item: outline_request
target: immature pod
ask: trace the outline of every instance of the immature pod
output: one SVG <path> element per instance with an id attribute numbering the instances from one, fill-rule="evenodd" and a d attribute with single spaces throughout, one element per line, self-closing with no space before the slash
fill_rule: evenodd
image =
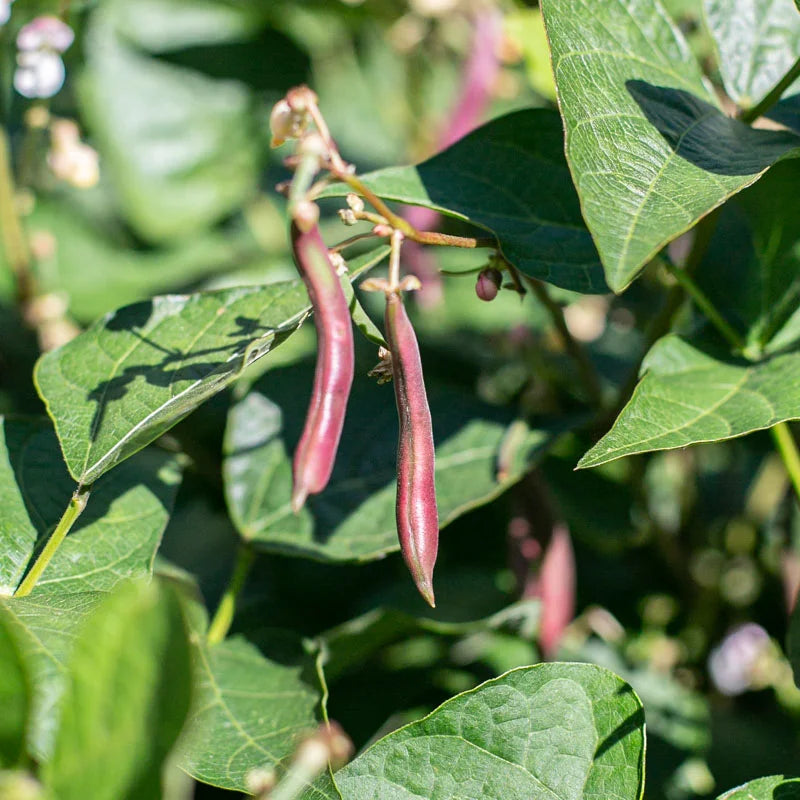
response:
<path id="1" fill-rule="evenodd" d="M 330 478 L 344 422 L 347 402 L 354 374 L 354 345 L 348 305 L 335 269 L 316 224 L 306 231 L 293 222 L 291 229 L 292 246 L 297 268 L 307 288 L 313 310 L 318 342 L 318 353 L 311 399 L 303 432 L 294 456 L 292 507 L 296 513 L 302 507 L 307 496 L 322 491 Z"/>
<path id="2" fill-rule="evenodd" d="M 388 292 L 385 316 L 386 337 L 391 353 L 392 370 L 399 421 L 399 437 L 397 459 L 396 521 L 402 554 L 421 594 L 431 606 L 435 606 L 432 579 L 437 553 L 439 529 L 434 477 L 434 448 L 431 417 L 426 395 L 418 343 L 400 294 L 396 292 Z"/>

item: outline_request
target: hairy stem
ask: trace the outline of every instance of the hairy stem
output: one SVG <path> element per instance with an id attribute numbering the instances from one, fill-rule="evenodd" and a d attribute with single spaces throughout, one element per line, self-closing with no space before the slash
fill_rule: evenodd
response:
<path id="1" fill-rule="evenodd" d="M 234 617 L 237 599 L 244 585 L 255 558 L 255 553 L 248 544 L 244 543 L 239 546 L 233 571 L 228 585 L 219 603 L 209 627 L 206 638 L 209 645 L 218 644 L 224 640 L 230 628 Z"/>
<path id="2" fill-rule="evenodd" d="M 753 107 L 742 112 L 739 118 L 746 123 L 751 123 L 763 115 L 775 105 L 779 102 L 784 92 L 800 75 L 800 58 L 798 58 L 790 68 L 767 95 L 758 103 Z"/>
<path id="3" fill-rule="evenodd" d="M 566 323 L 562 307 L 551 297 L 544 284 L 537 280 L 526 276 L 526 280 L 536 297 L 546 310 L 559 336 L 566 351 L 575 363 L 582 382 L 589 398 L 598 408 L 602 406 L 603 402 L 602 388 L 598 374 L 586 351 L 582 346 L 572 335 Z"/>
<path id="4" fill-rule="evenodd" d="M 14 597 L 23 597 L 29 595 L 78 518 L 86 507 L 90 495 L 91 485 L 79 487 L 73 494 L 68 506 L 46 544 L 33 565 L 15 592 Z"/>

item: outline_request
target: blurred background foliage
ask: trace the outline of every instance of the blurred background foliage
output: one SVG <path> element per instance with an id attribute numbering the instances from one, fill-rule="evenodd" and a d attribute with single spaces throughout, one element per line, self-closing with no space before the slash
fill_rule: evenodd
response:
<path id="1" fill-rule="evenodd" d="M 472 2 L 452 0 L 306 0 L 15 0 L 9 22 L 0 29 L 0 112 L 8 136 L 33 258 L 34 296 L 19 304 L 9 263 L 0 256 L 0 412 L 42 414 L 29 377 L 35 357 L 110 310 L 153 294 L 274 281 L 295 275 L 287 242 L 284 202 L 273 186 L 287 177 L 279 152 L 269 151 L 269 108 L 289 87 L 305 81 L 313 87 L 343 155 L 362 171 L 420 160 L 434 152 L 457 95 L 461 68 L 470 51 Z M 576 474 L 572 468 L 594 439 L 584 433 L 565 435 L 533 475 L 489 503 L 463 515 L 445 530 L 437 570 L 438 610 L 424 613 L 399 557 L 358 565 L 334 565 L 274 555 L 258 557 L 233 628 L 255 640 L 268 629 L 284 628 L 312 638 L 328 630 L 330 710 L 359 747 L 431 709 L 448 697 L 517 665 L 537 662 L 536 604 L 503 616 L 522 597 L 539 557 L 511 534 L 522 519 L 522 538 L 535 541 L 548 516 L 563 518 L 571 531 L 577 566 L 577 606 L 556 656 L 606 665 L 631 683 L 644 700 L 648 729 L 648 798 L 704 797 L 758 775 L 798 770 L 800 702 L 784 652 L 788 603 L 800 576 L 800 513 L 767 435 L 632 458 Z M 476 300 L 472 272 L 486 257 L 443 248 L 432 255 L 444 275 L 442 302 L 414 310 L 427 372 L 454 394 L 474 395 L 511 415 L 578 413 L 585 399 L 544 311 L 533 297 L 505 291 L 491 304 Z M 202 406 L 164 439 L 191 459 L 159 555 L 161 570 L 180 568 L 193 575 L 209 609 L 215 606 L 229 577 L 238 539 L 225 507 L 221 478 L 222 445 L 228 410 L 245 392 L 241 384 Z M 650 271 L 623 296 L 580 296 L 557 290 L 572 334 L 586 345 L 608 388 L 621 388 L 641 354 L 643 330 L 663 294 L 665 276 Z M 490 119 L 513 109 L 553 105 L 555 97 L 540 12 L 534 3 L 507 3 Z M 65 53 L 66 83 L 51 99 L 25 99 L 13 89 L 14 36 L 25 23 L 42 13 L 59 14 L 76 32 L 75 42 Z M 308 325 L 260 367 L 289 392 L 306 393 L 315 338 Z M 715 80 L 715 53 L 695 2 L 668 0 L 666 6 Z M 346 237 L 331 202 L 322 230 L 329 244 Z M 361 373 L 374 363 L 374 349 L 359 342 Z M 197 785 L 197 798 L 223 796 L 220 789 Z M 702 323 L 686 311 L 679 325 L 693 331 Z"/>

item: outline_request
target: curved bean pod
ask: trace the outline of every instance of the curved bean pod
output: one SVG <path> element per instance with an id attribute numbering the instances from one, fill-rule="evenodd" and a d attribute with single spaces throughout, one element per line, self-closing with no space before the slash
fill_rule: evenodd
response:
<path id="1" fill-rule="evenodd" d="M 434 448 L 431 417 L 425 390 L 420 355 L 416 337 L 399 292 L 387 292 L 385 317 L 386 336 L 392 355 L 392 370 L 399 421 L 399 436 L 397 462 L 396 520 L 401 549 L 405 561 L 423 598 L 433 607 L 435 603 L 432 581 L 434 567 L 437 555 L 439 529 L 434 476 Z"/>
<path id="2" fill-rule="evenodd" d="M 302 507 L 308 495 L 318 493 L 324 489 L 331 475 L 344 422 L 347 402 L 354 374 L 354 344 L 348 305 L 339 280 L 316 224 L 306 232 L 292 222 L 291 233 L 292 246 L 297 268 L 307 288 L 313 309 L 318 341 L 318 353 L 311 399 L 303 432 L 294 456 L 292 507 L 296 513 Z"/>

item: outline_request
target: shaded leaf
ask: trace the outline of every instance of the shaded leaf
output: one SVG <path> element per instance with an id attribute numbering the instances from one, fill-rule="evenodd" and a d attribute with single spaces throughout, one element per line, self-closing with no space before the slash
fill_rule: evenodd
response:
<path id="1" fill-rule="evenodd" d="M 241 791 L 246 789 L 245 776 L 253 768 L 273 768 L 294 752 L 300 738 L 317 724 L 316 710 L 320 699 L 320 692 L 304 681 L 302 674 L 309 665 L 309 659 L 294 653 L 282 653 L 279 660 L 271 660 L 254 645 L 242 638 L 234 637 L 211 647 L 199 645 L 196 652 L 197 694 L 185 736 L 180 745 L 180 764 L 187 772 L 198 780 L 228 789 Z M 276 639 L 267 650 L 275 649 Z"/>
<path id="2" fill-rule="evenodd" d="M 441 153 L 417 166 L 384 169 L 364 176 L 365 183 L 380 196 L 386 199 L 430 208 L 481 227 L 494 234 L 505 257 L 526 274 L 571 290 L 599 293 L 607 291 L 597 253 L 583 222 L 577 197 L 564 159 L 562 126 L 557 114 L 548 110 L 536 109 L 515 112 L 486 124 Z M 338 184 L 327 190 L 324 196 L 342 196 L 351 190 Z"/>
<path id="3" fill-rule="evenodd" d="M 335 787 L 329 781 L 303 796 L 307 800 L 321 796 L 349 800 L 378 797 L 387 800 L 416 797 L 469 800 L 528 800 L 533 797 L 573 800 L 616 797 L 637 800 L 642 796 L 644 775 L 644 716 L 639 699 L 626 683 L 600 666 L 576 664 L 544 664 L 515 670 L 451 699 L 423 719 L 386 736 L 334 775 Z"/>
<path id="4" fill-rule="evenodd" d="M 51 759 L 43 766 L 43 783 L 58 799 L 85 798 L 88 787 L 93 800 L 120 800 L 161 796 L 162 766 L 182 728 L 189 708 L 191 675 L 190 650 L 179 599 L 175 593 L 157 583 L 136 582 L 125 585 L 103 600 L 81 625 L 69 660 L 61 705 L 60 722 Z"/>
<path id="5" fill-rule="evenodd" d="M 683 37 L 671 23 L 658 0 L 611 0 L 599 6 L 586 0 L 542 0 L 551 48 L 560 106 L 566 129 L 566 154 L 581 201 L 583 214 L 601 257 L 608 283 L 616 292 L 624 289 L 658 250 L 736 192 L 755 181 L 770 165 L 798 148 L 800 140 L 791 133 L 752 129 L 722 113 Z"/>
<path id="6" fill-rule="evenodd" d="M 756 779 L 719 796 L 718 800 L 800 800 L 800 780 L 779 775 Z"/>
<path id="7" fill-rule="evenodd" d="M 46 760 L 52 751 L 53 743 L 58 724 L 57 706 L 66 678 L 66 663 L 74 643 L 77 628 L 103 597 L 102 593 L 54 595 L 41 598 L 31 597 L 1 601 L 3 607 L 15 626 L 14 631 L 29 667 L 33 689 L 33 700 L 31 721 L 28 732 L 28 749 L 38 760 Z"/>
<path id="8" fill-rule="evenodd" d="M 719 68 L 727 94 L 743 107 L 751 107 L 763 99 L 785 74 L 800 55 L 800 18 L 791 0 L 739 0 L 734 4 L 721 0 L 705 0 L 706 17 L 720 54 Z"/>
<path id="9" fill-rule="evenodd" d="M 155 58 L 126 40 L 127 6 L 132 14 L 157 15 L 147 34 L 160 25 L 163 31 L 184 30 L 183 44 L 216 40 L 221 28 L 215 33 L 205 18 L 215 4 L 217 13 L 235 13 L 232 4 L 197 3 L 195 13 L 185 4 L 174 15 L 167 12 L 170 3 L 113 1 L 93 12 L 86 36 L 86 66 L 81 82 L 83 114 L 99 146 L 104 169 L 111 178 L 126 217 L 141 235 L 152 241 L 163 241 L 193 234 L 233 210 L 255 190 L 259 160 L 258 128 L 249 91 L 238 82 L 214 80 L 194 70 L 175 66 Z M 142 21 L 133 29 L 141 35 L 145 26 Z"/>
<path id="10" fill-rule="evenodd" d="M 675 335 L 670 335 L 658 341 L 648 354 L 642 366 L 642 379 L 612 428 L 579 462 L 578 467 L 591 467 L 631 454 L 681 447 L 696 443 L 728 439 L 773 426 L 779 422 L 800 417 L 800 351 L 782 354 L 758 363 L 722 359 L 706 353 Z"/>
<path id="11" fill-rule="evenodd" d="M 25 751 L 26 737 L 31 700 L 31 689 L 26 665 L 23 659 L 22 653 L 13 630 L 14 624 L 4 608 L 0 607 L 0 706 L 2 710 L 0 717 L 0 768 L 13 767 L 19 763 Z"/>
<path id="12" fill-rule="evenodd" d="M 324 493 L 311 497 L 299 515 L 291 512 L 291 454 L 299 438 L 306 407 L 297 400 L 309 392 L 312 378 L 306 366 L 273 372 L 231 410 L 226 437 L 224 471 L 227 498 L 232 518 L 243 537 L 263 549 L 325 560 L 371 560 L 398 549 L 395 514 L 397 417 L 391 386 L 379 386 L 367 381 L 356 381 L 351 394 L 348 414 L 331 480 Z M 518 480 L 550 446 L 563 428 L 530 429 L 520 422 L 511 441 L 507 439 L 509 418 L 471 398 L 429 381 L 428 397 L 435 424 L 437 500 L 442 527 L 467 511 L 488 502 Z M 509 452 L 503 479 L 497 477 L 503 444 Z"/>
<path id="13" fill-rule="evenodd" d="M 777 165 L 760 181 L 731 200 L 721 211 L 717 227 L 696 277 L 697 283 L 724 317 L 740 332 L 748 350 L 758 354 L 763 350 L 774 352 L 792 344 L 800 335 L 800 220 L 800 160 L 792 160 Z"/>
<path id="14" fill-rule="evenodd" d="M 795 683 L 800 688 L 800 605 L 796 604 L 791 614 L 787 635 L 786 650 L 788 658 L 791 664 Z"/>
<path id="15" fill-rule="evenodd" d="M 122 578 L 150 575 L 154 556 L 174 502 L 180 476 L 174 456 L 161 452 L 149 451 L 140 455 L 118 473 L 100 480 L 94 488 L 89 506 L 51 561 L 34 591 L 40 593 L 48 591 L 75 592 L 94 590 L 109 590 Z M 58 442 L 51 426 L 44 420 L 7 420 L 0 422 L 0 475 L 4 513 L 0 525 L 0 579 L 4 594 L 10 595 L 18 585 L 34 553 L 35 545 L 52 531 L 65 509 L 75 486 L 61 462 Z"/>
<path id="16" fill-rule="evenodd" d="M 243 369 L 272 350 L 298 328 L 310 311 L 306 290 L 299 279 L 262 286 L 237 288 L 186 295 L 167 295 L 129 306 L 105 316 L 69 344 L 40 358 L 33 377 L 55 425 L 67 465 L 74 479 L 86 485 L 161 435 L 205 400 L 222 390 L 240 375 Z M 368 254 L 350 262 L 352 279 L 380 259 Z M 377 251 L 382 259 L 384 248 Z"/>

